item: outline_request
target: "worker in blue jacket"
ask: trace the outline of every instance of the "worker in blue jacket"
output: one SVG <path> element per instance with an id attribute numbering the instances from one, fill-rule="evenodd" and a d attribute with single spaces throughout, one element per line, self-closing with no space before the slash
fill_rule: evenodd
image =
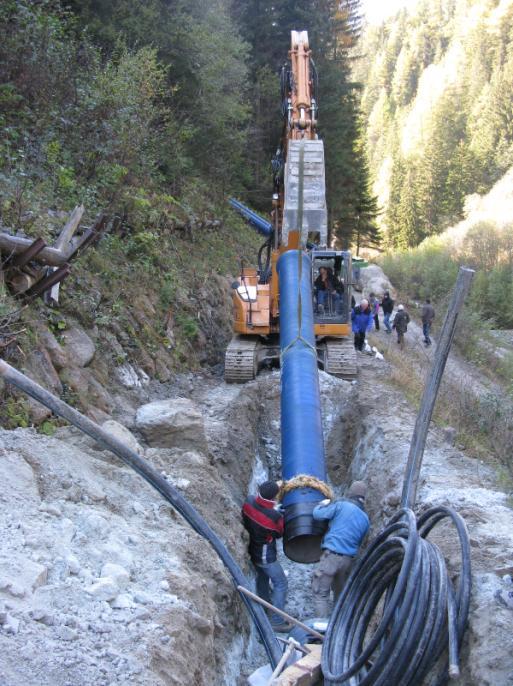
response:
<path id="1" fill-rule="evenodd" d="M 367 300 L 362 298 L 360 305 L 354 307 L 351 314 L 352 326 L 352 330 L 354 334 L 354 345 L 357 350 L 362 351 L 365 341 L 366 332 L 370 330 L 372 327 L 374 319 L 374 313 Z"/>
<path id="2" fill-rule="evenodd" d="M 329 527 L 321 543 L 322 553 L 320 561 L 313 575 L 312 582 L 312 587 L 314 599 L 314 616 L 320 618 L 328 618 L 330 613 L 330 589 L 333 593 L 335 602 L 340 594 L 349 574 L 354 559 L 369 528 L 370 522 L 364 506 L 367 488 L 363 481 L 355 481 L 350 487 L 344 499 L 333 503 L 329 499 L 321 501 L 313 510 L 313 519 L 329 521 Z"/>

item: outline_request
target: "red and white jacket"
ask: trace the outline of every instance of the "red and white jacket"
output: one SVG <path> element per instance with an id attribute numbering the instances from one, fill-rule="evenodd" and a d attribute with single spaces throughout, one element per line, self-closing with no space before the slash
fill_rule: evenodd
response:
<path id="1" fill-rule="evenodd" d="M 276 549 L 276 539 L 283 536 L 284 521 L 283 516 L 280 512 L 274 509 L 275 501 L 266 499 L 259 495 L 247 497 L 242 509 L 243 523 L 250 536 L 249 553 L 254 564 L 269 564 L 276 561 L 277 556 Z"/>

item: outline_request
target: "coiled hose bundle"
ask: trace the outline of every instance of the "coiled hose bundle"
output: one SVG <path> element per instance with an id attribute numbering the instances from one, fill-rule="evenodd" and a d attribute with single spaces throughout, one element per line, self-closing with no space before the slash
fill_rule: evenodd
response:
<path id="1" fill-rule="evenodd" d="M 449 676 L 458 676 L 458 655 L 468 615 L 471 587 L 470 542 L 465 522 L 452 508 L 436 507 L 425 512 L 417 521 L 411 509 L 401 509 L 373 542 L 355 567 L 336 604 L 326 634 L 322 655 L 322 669 L 326 686 L 419 686 L 428 675 L 430 686 L 440 686 L 446 683 Z M 455 527 L 459 539 L 461 563 L 456 591 L 447 570 L 442 552 L 427 537 L 436 525 L 447 518 Z M 445 649 L 449 643 L 448 660 Z"/>

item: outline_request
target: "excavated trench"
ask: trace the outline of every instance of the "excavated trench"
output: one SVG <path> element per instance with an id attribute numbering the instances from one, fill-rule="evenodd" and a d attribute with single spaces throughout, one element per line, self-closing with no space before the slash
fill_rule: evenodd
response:
<path id="1" fill-rule="evenodd" d="M 50 438 L 28 430 L 0 431 L 0 476 L 7 485 L 1 495 L 0 528 L 4 534 L 1 564 L 0 610 L 7 616 L 0 633 L 0 681 L 11 686 L 80 686 L 134 683 L 140 686 L 179 686 L 192 681 L 199 686 L 243 686 L 249 673 L 268 659 L 252 631 L 246 611 L 235 596 L 231 580 L 210 547 L 134 473 L 67 427 Z M 270 372 L 243 386 L 223 384 L 218 377 L 185 375 L 168 384 L 151 385 L 116 417 L 138 437 L 145 457 L 179 488 L 217 532 L 246 573 L 251 573 L 239 511 L 244 499 L 264 477 L 280 478 L 279 372 Z M 434 429 L 429 435 L 419 499 L 422 508 L 440 503 L 455 506 L 465 517 L 470 530 L 474 570 L 474 588 L 470 620 L 463 652 L 463 674 L 457 686 L 505 686 L 513 681 L 513 655 L 503 656 L 510 637 L 510 609 L 489 609 L 499 582 L 491 570 L 511 563 L 513 516 L 505 495 L 497 491 L 494 471 L 444 442 L 442 434 Z M 355 384 L 320 373 L 325 445 L 329 478 L 337 495 L 354 479 L 365 478 L 369 488 L 367 503 L 372 525 L 371 540 L 398 507 L 404 469 L 415 413 L 402 394 L 388 385 L 388 364 L 363 357 Z M 138 405 L 162 399 L 174 405 L 177 398 L 187 399 L 196 410 L 188 417 L 192 424 L 178 435 L 179 445 L 165 445 L 165 434 L 143 434 L 134 414 Z M 300 619 L 311 617 L 310 580 L 313 566 L 293 563 L 281 556 L 289 579 L 288 611 Z M 112 599 L 94 595 L 108 562 L 123 566 L 127 574 L 121 594 Z M 441 540 L 451 565 L 450 537 Z"/>

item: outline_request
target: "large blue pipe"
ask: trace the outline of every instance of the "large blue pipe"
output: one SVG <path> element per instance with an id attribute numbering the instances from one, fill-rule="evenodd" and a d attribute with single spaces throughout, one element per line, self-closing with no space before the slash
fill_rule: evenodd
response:
<path id="1" fill-rule="evenodd" d="M 268 238 L 271 234 L 273 229 L 271 222 L 263 218 L 255 212 L 250 209 L 242 203 L 233 198 L 229 198 L 229 204 L 261 234 Z"/>
<path id="2" fill-rule="evenodd" d="M 280 298 L 281 397 L 281 431 L 282 475 L 285 480 L 289 480 L 300 474 L 310 475 L 326 482 L 326 473 L 319 382 L 315 339 L 310 257 L 301 251 L 291 250 L 281 254 L 277 266 L 279 276 Z M 320 491 L 312 488 L 298 488 L 284 496 L 285 520 L 284 551 L 288 557 L 299 562 L 313 562 L 318 560 L 320 555 L 320 541 L 324 532 L 324 525 L 312 519 L 312 511 L 315 504 L 324 498 Z"/>

